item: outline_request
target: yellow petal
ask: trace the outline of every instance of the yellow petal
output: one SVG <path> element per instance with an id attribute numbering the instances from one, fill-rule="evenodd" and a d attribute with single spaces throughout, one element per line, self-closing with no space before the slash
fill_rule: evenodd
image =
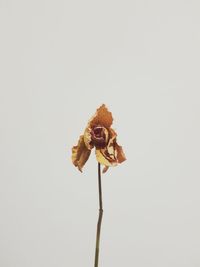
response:
<path id="1" fill-rule="evenodd" d="M 99 163 L 108 167 L 115 166 L 117 165 L 117 162 L 115 158 L 110 156 L 111 155 L 107 156 L 106 153 L 106 149 L 96 149 L 96 156 L 97 160 Z"/>
<path id="2" fill-rule="evenodd" d="M 91 152 L 86 146 L 84 140 L 84 135 L 80 136 L 78 143 L 78 145 L 73 147 L 72 150 L 72 161 L 75 166 L 82 172 L 82 169 L 89 157 Z"/>
<path id="3" fill-rule="evenodd" d="M 96 125 L 100 125 L 105 127 L 108 128 L 112 125 L 113 120 L 112 113 L 108 111 L 108 110 L 104 103 L 103 105 L 98 108 L 95 114 L 91 119 L 89 122 L 89 125 L 93 126 Z"/>
<path id="4" fill-rule="evenodd" d="M 119 163 L 121 163 L 126 160 L 125 154 L 124 153 L 122 147 L 117 144 L 116 139 L 117 135 L 115 131 L 111 128 L 109 128 L 109 140 L 108 144 L 105 148 L 97 149 L 96 150 L 96 157 L 98 162 L 107 167 L 115 166 Z M 108 168 L 105 168 L 105 172 L 107 169 Z"/>
<path id="5" fill-rule="evenodd" d="M 91 129 L 92 128 L 88 127 L 85 129 L 84 136 L 84 140 L 86 147 L 90 150 L 95 146 L 91 145 Z"/>

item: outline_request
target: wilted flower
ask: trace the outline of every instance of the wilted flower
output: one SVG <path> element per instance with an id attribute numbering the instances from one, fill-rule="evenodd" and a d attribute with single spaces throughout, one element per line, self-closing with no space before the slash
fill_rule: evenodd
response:
<path id="1" fill-rule="evenodd" d="M 82 173 L 82 169 L 89 157 L 92 149 L 95 147 L 96 151 L 96 155 L 97 161 L 101 164 L 105 166 L 103 172 L 106 172 L 109 167 L 115 166 L 119 163 L 121 163 L 126 160 L 125 155 L 123 151 L 121 146 L 118 145 L 116 140 L 117 136 L 116 132 L 111 128 L 112 122 L 113 122 L 112 113 L 108 111 L 108 110 L 104 104 L 99 108 L 98 108 L 94 116 L 90 119 L 83 135 L 80 136 L 78 143 L 78 145 L 72 148 L 72 162 Z"/>

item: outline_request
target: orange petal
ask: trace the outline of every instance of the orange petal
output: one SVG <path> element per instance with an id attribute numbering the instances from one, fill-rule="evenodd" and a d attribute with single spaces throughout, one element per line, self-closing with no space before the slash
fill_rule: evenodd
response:
<path id="1" fill-rule="evenodd" d="M 115 141 L 117 137 L 117 133 L 113 130 L 115 129 L 109 128 L 109 138 L 108 147 L 111 146 L 113 146 L 113 144 Z"/>
<path id="2" fill-rule="evenodd" d="M 95 114 L 91 119 L 89 122 L 89 125 L 93 126 L 96 125 L 100 125 L 105 127 L 108 128 L 112 125 L 113 120 L 112 113 L 108 111 L 108 110 L 104 103 L 103 105 L 98 108 Z"/>
<path id="3" fill-rule="evenodd" d="M 75 166 L 82 172 L 82 169 L 89 157 L 91 152 L 86 146 L 84 140 L 84 135 L 80 136 L 78 143 L 78 145 L 73 147 L 72 150 L 72 161 Z"/>
<path id="4" fill-rule="evenodd" d="M 126 160 L 126 158 L 122 148 L 122 146 L 119 146 L 116 142 L 115 147 L 115 148 L 117 152 L 117 157 L 116 155 L 118 163 L 121 163 Z"/>

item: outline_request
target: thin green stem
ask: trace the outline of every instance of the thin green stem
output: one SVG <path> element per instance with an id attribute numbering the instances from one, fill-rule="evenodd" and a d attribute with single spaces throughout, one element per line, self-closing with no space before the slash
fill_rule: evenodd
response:
<path id="1" fill-rule="evenodd" d="M 99 257 L 100 238 L 101 226 L 102 219 L 103 215 L 103 209 L 102 194 L 101 177 L 101 166 L 99 162 L 98 165 L 98 181 L 99 197 L 99 216 L 97 226 L 96 239 L 96 243 L 95 258 L 95 262 L 94 267 L 98 267 Z"/>

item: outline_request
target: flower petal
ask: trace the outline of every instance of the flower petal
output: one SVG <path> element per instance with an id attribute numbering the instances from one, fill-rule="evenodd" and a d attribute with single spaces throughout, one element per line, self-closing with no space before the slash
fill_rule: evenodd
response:
<path id="1" fill-rule="evenodd" d="M 95 146 L 91 144 L 91 138 L 92 140 L 91 133 L 91 129 L 89 126 L 85 129 L 84 136 L 84 140 L 86 147 L 90 150 Z"/>
<path id="2" fill-rule="evenodd" d="M 121 163 L 126 160 L 125 154 L 124 153 L 122 147 L 118 145 L 116 139 L 117 135 L 115 131 L 111 128 L 109 128 L 109 140 L 108 145 L 104 148 L 100 149 L 96 149 L 96 157 L 98 162 L 105 166 L 105 171 L 103 171 L 103 172 L 107 171 L 107 167 L 115 166 L 119 163 Z"/>
<path id="3" fill-rule="evenodd" d="M 117 137 L 117 133 L 113 130 L 115 129 L 109 128 L 109 137 L 108 148 L 109 146 L 113 146 L 113 145 L 116 140 Z"/>
<path id="4" fill-rule="evenodd" d="M 75 166 L 82 172 L 82 169 L 89 157 L 91 152 L 86 146 L 84 141 L 84 137 L 85 136 L 81 135 L 78 142 L 78 145 L 73 147 L 72 150 L 72 161 Z"/>
<path id="5" fill-rule="evenodd" d="M 107 166 L 108 167 L 115 166 L 117 165 L 117 161 L 113 156 L 109 155 L 106 149 L 96 149 L 96 155 L 97 161 L 103 165 Z"/>
<path id="6" fill-rule="evenodd" d="M 126 160 L 126 158 L 121 145 L 120 147 L 117 143 L 116 141 L 115 148 L 117 152 L 117 157 L 116 155 L 118 163 L 121 163 Z"/>
<path id="7" fill-rule="evenodd" d="M 104 103 L 103 105 L 98 108 L 95 114 L 91 119 L 89 122 L 89 125 L 93 126 L 96 125 L 100 125 L 105 127 L 108 128 L 112 125 L 113 120 L 112 113 L 108 111 L 108 110 Z"/>

